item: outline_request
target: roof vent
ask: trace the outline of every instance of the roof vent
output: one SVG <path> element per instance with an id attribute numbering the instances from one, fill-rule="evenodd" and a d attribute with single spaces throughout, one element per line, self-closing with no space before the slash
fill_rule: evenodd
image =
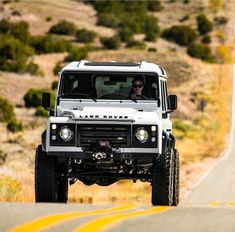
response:
<path id="1" fill-rule="evenodd" d="M 137 67 L 141 64 L 133 62 L 132 62 L 85 62 L 84 65 L 87 66 L 112 66 L 127 67 Z"/>

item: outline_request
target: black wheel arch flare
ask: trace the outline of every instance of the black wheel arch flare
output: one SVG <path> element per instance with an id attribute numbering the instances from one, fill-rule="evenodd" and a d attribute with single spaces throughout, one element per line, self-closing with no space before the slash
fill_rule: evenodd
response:
<path id="1" fill-rule="evenodd" d="M 172 149 L 170 148 L 174 149 L 175 147 L 175 136 L 174 138 L 173 134 L 170 133 L 169 135 L 164 131 L 163 130 L 162 137 L 162 153 L 163 155 L 166 151 Z"/>
<path id="2" fill-rule="evenodd" d="M 46 130 L 44 130 L 41 135 L 41 139 L 42 149 L 44 151 L 46 151 Z"/>

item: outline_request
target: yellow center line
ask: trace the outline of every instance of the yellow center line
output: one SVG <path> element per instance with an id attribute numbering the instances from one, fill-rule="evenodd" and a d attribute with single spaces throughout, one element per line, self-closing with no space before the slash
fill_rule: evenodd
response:
<path id="1" fill-rule="evenodd" d="M 117 223 L 119 223 L 123 220 L 124 220 L 140 216 L 147 215 L 155 214 L 167 211 L 168 210 L 173 208 L 174 207 L 166 206 L 161 206 L 157 207 L 154 207 L 150 209 L 133 212 L 124 213 L 106 216 L 96 219 L 93 220 L 85 224 L 81 227 L 75 229 L 73 232 L 89 232 L 94 231 L 98 232 L 103 231 Z"/>
<path id="2" fill-rule="evenodd" d="M 229 201 L 228 203 L 227 201 L 227 206 L 232 207 L 230 206 L 235 206 L 235 202 L 233 201 Z"/>
<path id="3" fill-rule="evenodd" d="M 129 205 L 125 205 L 118 207 L 106 209 L 101 209 L 89 211 L 77 212 L 72 212 L 54 215 L 52 215 L 40 218 L 24 224 L 18 226 L 11 229 L 9 232 L 34 232 L 49 228 L 49 227 L 54 226 L 60 223 L 76 218 L 88 216 L 97 215 L 101 214 L 117 212 L 126 210 L 130 210 L 135 208 L 137 207 L 131 204 L 127 204 Z"/>
<path id="4" fill-rule="evenodd" d="M 215 207 L 219 206 L 220 204 L 220 202 L 214 201 L 215 202 L 211 202 L 210 206 Z"/>

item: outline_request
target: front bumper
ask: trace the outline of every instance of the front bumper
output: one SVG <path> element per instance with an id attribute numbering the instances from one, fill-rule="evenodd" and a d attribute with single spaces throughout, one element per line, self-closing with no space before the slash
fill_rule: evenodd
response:
<path id="1" fill-rule="evenodd" d="M 118 160 L 135 160 L 135 159 L 139 160 L 143 160 L 151 158 L 151 159 L 156 158 L 158 158 L 158 153 L 112 153 L 112 157 L 107 159 Z M 58 152 L 49 152 L 46 154 L 53 156 L 63 157 L 72 158 L 82 159 L 86 159 L 90 160 L 95 159 L 94 157 L 94 153 L 92 152 L 65 152 L 67 151 L 62 152 L 56 151 Z"/>

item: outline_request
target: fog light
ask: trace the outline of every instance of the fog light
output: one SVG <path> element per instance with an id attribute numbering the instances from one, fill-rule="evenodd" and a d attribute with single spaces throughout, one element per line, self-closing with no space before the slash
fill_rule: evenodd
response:
<path id="1" fill-rule="evenodd" d="M 152 142 L 156 142 L 156 138 L 154 137 L 152 137 L 151 140 Z"/>
<path id="2" fill-rule="evenodd" d="M 52 137 L 52 140 L 56 140 L 56 136 L 54 134 Z"/>
<path id="3" fill-rule="evenodd" d="M 52 126 L 51 126 L 54 131 L 57 127 L 57 125 L 56 124 L 52 124 Z"/>

